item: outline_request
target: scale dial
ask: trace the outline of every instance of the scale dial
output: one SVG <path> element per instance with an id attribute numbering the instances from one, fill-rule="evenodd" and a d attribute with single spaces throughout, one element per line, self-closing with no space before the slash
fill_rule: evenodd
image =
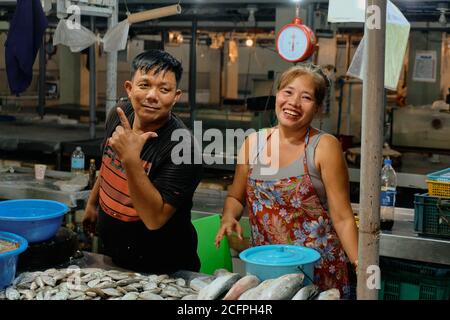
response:
<path id="1" fill-rule="evenodd" d="M 313 52 L 315 44 L 315 37 L 313 32 L 307 27 L 303 25 L 293 24 L 288 24 L 281 29 L 278 35 L 276 43 L 278 52 L 281 57 L 285 60 L 289 62 L 295 62 L 305 60 L 311 56 Z"/>

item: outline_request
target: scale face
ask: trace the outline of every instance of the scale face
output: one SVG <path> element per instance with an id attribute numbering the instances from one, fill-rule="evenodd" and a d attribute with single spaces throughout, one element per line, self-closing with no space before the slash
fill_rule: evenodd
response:
<path id="1" fill-rule="evenodd" d="M 315 39 L 313 32 L 307 27 L 303 25 L 295 24 L 288 24 L 281 29 L 278 35 L 276 43 L 278 52 L 281 57 L 285 60 L 289 62 L 295 62 L 304 60 L 310 57 L 313 52 Z"/>

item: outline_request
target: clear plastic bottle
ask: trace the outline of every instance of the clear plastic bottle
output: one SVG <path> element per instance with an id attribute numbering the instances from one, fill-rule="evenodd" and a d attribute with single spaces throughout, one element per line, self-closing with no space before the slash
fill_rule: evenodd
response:
<path id="1" fill-rule="evenodd" d="M 381 171 L 381 188 L 380 211 L 380 226 L 381 230 L 391 230 L 393 226 L 394 222 L 395 202 L 397 182 L 397 176 L 395 171 L 392 166 L 392 161 L 388 158 L 384 160 L 384 165 Z"/>
<path id="2" fill-rule="evenodd" d="M 85 156 L 80 146 L 77 146 L 75 150 L 73 152 L 71 158 L 71 172 L 76 174 L 80 173 L 84 173 L 85 163 Z"/>

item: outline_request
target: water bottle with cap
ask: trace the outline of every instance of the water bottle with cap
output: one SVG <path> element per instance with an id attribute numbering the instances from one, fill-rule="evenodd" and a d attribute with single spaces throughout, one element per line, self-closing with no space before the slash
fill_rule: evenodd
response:
<path id="1" fill-rule="evenodd" d="M 397 180 L 397 176 L 395 171 L 392 166 L 392 160 L 387 157 L 384 161 L 384 165 L 381 171 L 381 188 L 380 211 L 380 226 L 381 230 L 386 230 L 390 231 L 392 229 L 394 222 L 395 203 Z"/>
<path id="2" fill-rule="evenodd" d="M 80 146 L 77 146 L 75 150 L 73 152 L 71 158 L 71 172 L 76 174 L 80 173 L 84 173 L 85 161 L 85 156 Z"/>

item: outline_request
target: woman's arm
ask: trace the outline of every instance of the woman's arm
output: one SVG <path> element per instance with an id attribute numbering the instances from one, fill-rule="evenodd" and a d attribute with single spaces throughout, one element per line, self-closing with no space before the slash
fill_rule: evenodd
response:
<path id="1" fill-rule="evenodd" d="M 347 167 L 339 141 L 333 136 L 327 134 L 322 136 L 316 149 L 315 162 L 316 166 L 319 170 L 325 187 L 328 203 L 330 215 L 335 229 L 345 251 L 352 264 L 356 263 L 358 256 L 358 235 L 357 228 L 350 202 L 349 191 L 349 180 Z"/>
<path id="2" fill-rule="evenodd" d="M 245 197 L 247 182 L 247 178 L 249 167 L 249 158 L 250 140 L 254 140 L 251 134 L 244 142 L 240 150 L 238 157 L 233 183 L 230 187 L 224 205 L 221 223 L 221 225 L 216 235 L 215 244 L 217 248 L 225 233 L 230 236 L 234 230 L 242 241 L 242 230 L 238 221 L 241 217 L 245 202 Z"/>

